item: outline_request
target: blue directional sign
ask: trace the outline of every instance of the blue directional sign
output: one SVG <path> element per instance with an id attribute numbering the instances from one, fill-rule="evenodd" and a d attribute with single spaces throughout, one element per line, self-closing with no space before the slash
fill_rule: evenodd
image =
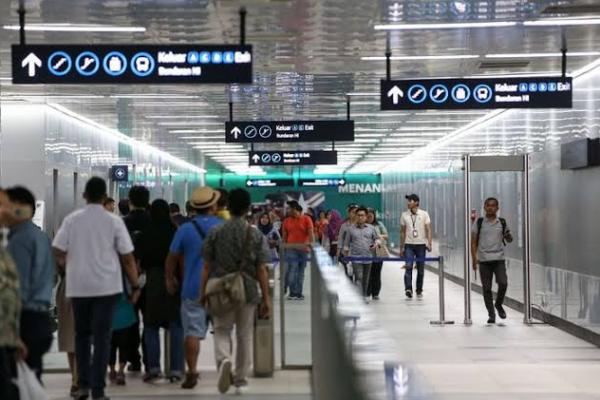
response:
<path id="1" fill-rule="evenodd" d="M 12 69 L 13 83 L 18 84 L 134 84 L 138 83 L 153 84 L 252 83 L 252 46 L 228 45 L 103 45 L 90 44 L 88 45 L 12 45 Z"/>
<path id="2" fill-rule="evenodd" d="M 569 77 L 524 77 L 522 78 L 441 79 L 405 80 L 382 80 L 380 90 L 380 102 L 382 110 L 464 109 L 533 108 L 572 108 L 573 80 Z"/>

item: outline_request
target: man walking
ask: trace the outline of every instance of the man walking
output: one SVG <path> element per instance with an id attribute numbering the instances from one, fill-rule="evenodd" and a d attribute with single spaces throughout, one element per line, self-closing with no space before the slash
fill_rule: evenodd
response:
<path id="1" fill-rule="evenodd" d="M 51 302 L 54 279 L 54 260 L 49 237 L 32 222 L 36 206 L 35 198 L 29 190 L 23 187 L 16 187 L 6 190 L 13 211 L 7 219 L 10 228 L 8 250 L 13 258 L 18 269 L 20 285 L 22 306 L 20 325 L 21 338 L 28 350 L 25 361 L 40 380 L 43 370 L 42 356 L 50 349 L 52 341 L 49 310 Z"/>
<path id="2" fill-rule="evenodd" d="M 209 187 L 200 187 L 194 191 L 190 200 L 190 207 L 194 209 L 195 215 L 191 221 L 183 224 L 177 231 L 171 244 L 169 253 L 165 262 L 165 270 L 167 290 L 172 295 L 176 294 L 179 288 L 181 292 L 181 318 L 184 335 L 184 350 L 188 370 L 184 381 L 181 386 L 185 389 L 191 389 L 196 386 L 199 376 L 197 369 L 197 363 L 200 350 L 200 341 L 205 338 L 207 330 L 207 313 L 200 303 L 201 291 L 200 293 L 201 275 L 204 263 L 202 252 L 203 244 L 211 228 L 222 223 L 222 219 L 215 216 L 217 209 L 217 202 L 220 196 L 218 192 Z M 179 259 L 182 254 L 184 258 L 184 271 L 183 280 L 180 286 L 175 273 Z"/>
<path id="3" fill-rule="evenodd" d="M 431 251 L 432 247 L 432 238 L 431 221 L 429 215 L 426 211 L 419 208 L 420 200 L 417 194 L 406 195 L 408 210 L 401 215 L 400 247 L 401 251 L 401 257 L 406 257 L 410 259 L 418 258 L 422 260 L 416 261 L 417 270 L 416 293 L 418 298 L 422 298 L 423 294 L 424 270 L 425 263 L 422 259 L 426 256 L 426 251 Z M 413 294 L 412 285 L 412 276 L 414 260 L 406 261 L 406 269 L 404 278 L 405 288 L 405 294 L 408 298 L 412 298 Z"/>
<path id="4" fill-rule="evenodd" d="M 268 287 L 268 275 L 267 264 L 270 260 L 270 253 L 266 239 L 261 232 L 247 223 L 245 219 L 251 204 L 250 194 L 245 189 L 233 189 L 229 195 L 229 207 L 232 218 L 219 227 L 211 231 L 204 246 L 205 264 L 202 277 L 203 293 L 210 278 L 218 278 L 242 270 L 244 278 L 245 302 L 223 315 L 214 316 L 215 334 L 214 338 L 215 356 L 219 373 L 218 380 L 218 388 L 221 394 L 227 392 L 232 383 L 239 394 L 247 384 L 247 377 L 252 361 L 252 338 L 254 319 L 257 306 L 259 303 L 261 318 L 269 318 L 271 303 Z M 235 366 L 231 374 L 233 350 L 231 335 L 235 326 L 236 336 Z"/>
<path id="5" fill-rule="evenodd" d="M 98 177 L 93 177 L 86 183 L 84 196 L 87 201 L 87 206 L 68 215 L 64 220 L 54 239 L 53 245 L 58 263 L 66 266 L 66 296 L 72 299 L 75 320 L 76 354 L 79 392 L 76 399 L 88 399 L 90 388 L 94 399 L 106 399 L 104 392 L 106 371 L 109 358 L 112 318 L 115 305 L 123 290 L 121 259 L 132 289 L 132 301 L 136 301 L 140 294 L 140 289 L 137 285 L 138 275 L 131 239 L 122 219 L 106 211 L 102 206 L 107 190 L 106 182 Z M 93 357 L 90 355 L 93 341 Z"/>
<path id="6" fill-rule="evenodd" d="M 358 205 L 354 204 L 350 204 L 347 208 L 347 218 L 340 227 L 338 237 L 338 247 L 337 254 L 338 260 L 342 254 L 343 246 L 344 241 L 345 241 L 348 229 L 356 223 L 356 210 L 358 209 Z M 344 268 L 344 271 L 348 277 L 352 280 L 353 276 L 348 265 L 348 263 L 342 260 L 341 262 Z"/>
<path id="7" fill-rule="evenodd" d="M 485 218 L 478 218 L 476 222 L 472 227 L 471 254 L 472 253 L 473 268 L 476 272 L 478 263 L 479 264 L 484 300 L 489 316 L 487 323 L 491 324 L 495 323 L 496 309 L 501 319 L 506 319 L 506 314 L 503 308 L 503 303 L 507 288 L 507 277 L 504 250 L 505 243 L 511 243 L 513 239 L 505 219 L 498 217 L 499 203 L 496 198 L 490 197 L 484 202 Z M 495 277 L 498 288 L 495 305 L 493 300 L 492 285 L 493 274 Z"/>
<path id="8" fill-rule="evenodd" d="M 344 254 L 353 257 L 372 257 L 375 246 L 380 245 L 379 236 L 372 225 L 366 224 L 367 216 L 367 209 L 364 207 L 358 207 L 356 210 L 356 223 L 347 229 L 343 244 Z M 362 295 L 368 304 L 368 289 L 372 262 L 360 261 L 358 262 L 352 262 L 352 265 L 356 283 L 361 289 Z"/>
<path id="9" fill-rule="evenodd" d="M 308 247 L 303 246 L 314 242 L 314 227 L 311 218 L 303 214 L 303 210 L 301 205 L 295 200 L 286 202 L 290 209 L 288 218 L 286 218 L 282 226 L 283 236 L 283 243 L 296 246 L 285 249 L 285 257 L 287 265 L 286 276 L 287 282 L 285 282 L 290 289 L 289 300 L 304 300 L 303 292 L 304 274 L 307 261 Z"/>

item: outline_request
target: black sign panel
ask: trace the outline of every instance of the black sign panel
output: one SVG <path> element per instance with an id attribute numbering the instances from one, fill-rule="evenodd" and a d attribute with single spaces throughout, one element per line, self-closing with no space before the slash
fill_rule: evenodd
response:
<path id="1" fill-rule="evenodd" d="M 337 164 L 337 151 L 251 151 L 249 154 L 249 166 L 274 166 L 297 165 L 333 165 Z"/>
<path id="2" fill-rule="evenodd" d="M 183 83 L 190 84 L 213 83 L 252 83 L 252 47 L 235 45 L 103 45 L 92 44 L 88 45 L 12 45 L 12 69 L 13 83 L 18 84 L 167 84 Z"/>
<path id="3" fill-rule="evenodd" d="M 347 181 L 343 178 L 327 179 L 299 179 L 298 184 L 305 187 L 324 187 L 322 186 L 328 187 L 332 187 L 345 186 L 346 182 Z"/>
<path id="4" fill-rule="evenodd" d="M 294 186 L 294 182 L 293 179 L 250 179 L 246 181 L 246 187 L 268 187 L 289 186 Z"/>
<path id="5" fill-rule="evenodd" d="M 128 166 L 126 165 L 116 165 L 111 167 L 111 180 L 117 182 L 127 182 L 128 180 Z"/>
<path id="6" fill-rule="evenodd" d="M 341 120 L 341 121 L 330 120 L 328 121 L 235 121 L 225 123 L 225 137 L 227 143 L 248 143 L 271 142 L 308 142 L 331 141 L 354 141 L 354 121 Z"/>
<path id="7" fill-rule="evenodd" d="M 516 108 L 572 108 L 572 78 L 552 77 L 524 77 L 522 78 L 468 79 L 448 79 L 381 81 L 381 91 L 380 96 L 381 110 L 447 109 L 493 109 Z"/>

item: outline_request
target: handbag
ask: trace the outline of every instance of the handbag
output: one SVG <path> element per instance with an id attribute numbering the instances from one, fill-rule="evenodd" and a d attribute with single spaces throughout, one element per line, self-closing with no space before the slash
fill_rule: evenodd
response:
<path id="1" fill-rule="evenodd" d="M 20 360 L 17 363 L 17 377 L 14 382 L 18 389 L 19 393 L 19 400 L 49 400 L 49 397 L 45 390 L 38 380 L 34 372 L 26 365 L 24 361 Z"/>
<path id="2" fill-rule="evenodd" d="M 375 247 L 375 249 L 376 257 L 380 257 L 383 258 L 391 256 L 389 250 L 385 244 L 381 244 L 381 245 Z"/>
<path id="3" fill-rule="evenodd" d="M 252 230 L 252 226 L 248 226 L 242 249 L 238 263 L 238 270 L 220 277 L 209 278 L 205 290 L 205 297 L 207 301 L 207 310 L 210 315 L 217 316 L 222 316 L 235 309 L 239 306 L 246 303 L 246 298 L 244 280 L 242 269 L 243 269 L 243 257 L 247 252 Z"/>

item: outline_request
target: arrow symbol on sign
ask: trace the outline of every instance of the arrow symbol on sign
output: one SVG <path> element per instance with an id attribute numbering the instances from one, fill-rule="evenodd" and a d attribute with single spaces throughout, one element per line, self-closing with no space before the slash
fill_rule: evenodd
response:
<path id="1" fill-rule="evenodd" d="M 387 97 L 392 97 L 393 104 L 398 104 L 399 100 L 399 99 L 404 97 L 404 93 L 399 87 L 395 85 L 387 92 Z"/>
<path id="2" fill-rule="evenodd" d="M 22 67 L 27 67 L 28 69 L 28 76 L 30 77 L 34 77 L 36 73 L 36 66 L 41 68 L 42 64 L 42 60 L 38 57 L 32 52 L 22 61 Z"/>
<path id="3" fill-rule="evenodd" d="M 230 133 L 234 136 L 234 139 L 236 139 L 236 141 L 241 133 L 241 131 L 237 126 L 233 128 Z"/>
<path id="4" fill-rule="evenodd" d="M 344 186 L 346 182 L 344 179 L 340 179 L 342 180 L 339 180 L 339 184 L 340 186 Z"/>
<path id="5" fill-rule="evenodd" d="M 257 162 L 261 159 L 260 158 L 256 153 L 252 158 L 252 161 L 253 159 L 254 163 L 259 163 Z"/>

